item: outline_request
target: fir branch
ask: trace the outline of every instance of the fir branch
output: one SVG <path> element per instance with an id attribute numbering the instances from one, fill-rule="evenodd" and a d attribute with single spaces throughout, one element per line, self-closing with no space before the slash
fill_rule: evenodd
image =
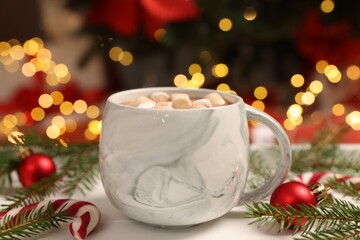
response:
<path id="1" fill-rule="evenodd" d="M 50 229 L 54 227 L 59 227 L 61 222 L 65 222 L 71 219 L 66 211 L 63 211 L 64 207 L 55 213 L 53 205 L 50 201 L 47 206 L 43 206 L 37 209 L 27 210 L 26 209 L 19 214 L 14 217 L 7 215 L 6 214 L 4 220 L 3 218 L 3 223 L 0 227 L 0 239 L 13 240 L 21 239 L 25 237 L 30 237 Z"/>
<path id="2" fill-rule="evenodd" d="M 64 192 L 71 195 L 81 185 L 77 183 L 83 183 L 89 191 L 93 185 L 94 186 L 96 182 L 95 180 L 98 173 L 96 170 L 96 165 L 94 156 L 98 156 L 97 145 L 90 147 L 87 145 L 80 145 L 72 147 L 73 151 L 59 171 L 51 176 L 43 179 L 26 188 L 22 188 L 18 190 L 12 195 L 6 196 L 5 199 L 11 203 L 1 206 L 9 209 L 33 203 L 44 200 L 44 199 L 60 192 Z M 88 148 L 84 149 L 83 150 L 84 146 Z M 82 188 L 82 192 L 85 193 L 85 192 Z M 97 163 L 97 157 L 96 158 Z"/>
<path id="3" fill-rule="evenodd" d="M 99 176 L 98 161 L 98 152 L 93 149 L 88 149 L 87 157 L 82 159 L 77 167 L 73 169 L 72 178 L 67 178 L 64 182 L 64 187 L 63 192 L 70 196 L 78 189 L 84 196 L 86 191 L 90 191 L 92 187 L 96 184 Z"/>
<path id="4" fill-rule="evenodd" d="M 359 201 L 360 199 L 360 185 L 352 182 L 350 181 L 340 181 L 335 177 L 333 177 L 326 182 L 325 185 L 330 186 L 331 186 L 332 189 L 338 192 L 343 194 L 344 196 L 348 196 L 353 198 L 355 200 Z"/>
<path id="5" fill-rule="evenodd" d="M 1 148 L 0 153 L 0 190 L 2 191 L 5 186 L 7 185 L 11 185 L 12 183 L 11 172 L 16 169 L 17 169 L 19 163 L 19 159 L 16 154 L 14 150 L 15 148 L 11 146 L 12 147 L 5 147 Z"/>
<path id="6" fill-rule="evenodd" d="M 295 232 L 300 231 L 304 239 L 319 239 L 315 236 L 329 236 L 332 234 L 330 228 L 334 233 L 334 237 L 345 236 L 360 237 L 359 233 L 360 231 L 360 208 L 349 202 L 338 199 L 333 199 L 327 201 L 317 207 L 304 205 L 299 205 L 299 209 L 295 209 L 290 206 L 284 207 L 279 206 L 275 207 L 266 202 L 255 203 L 247 205 L 247 209 L 245 213 L 245 217 L 252 218 L 257 218 L 249 224 L 257 223 L 261 226 L 266 225 L 270 227 L 270 230 L 278 221 L 279 225 L 279 233 L 290 228 L 290 223 L 294 220 L 296 220 L 296 224 L 293 228 Z M 305 225 L 301 228 L 300 223 L 302 219 L 306 219 Z M 348 239 L 340 237 L 336 239 Z M 341 229 L 338 231 L 334 231 L 337 229 Z M 326 238 L 318 238 L 322 240 Z"/>

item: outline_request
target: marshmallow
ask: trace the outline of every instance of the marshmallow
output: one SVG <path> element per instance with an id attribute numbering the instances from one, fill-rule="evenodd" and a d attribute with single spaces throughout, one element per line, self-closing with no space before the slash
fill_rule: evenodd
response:
<path id="1" fill-rule="evenodd" d="M 204 105 L 199 103 L 193 103 L 191 107 L 191 108 L 196 109 L 205 109 L 208 108 Z"/>
<path id="2" fill-rule="evenodd" d="M 145 96 L 141 96 L 137 98 L 135 102 L 136 102 L 138 108 L 141 108 L 150 109 L 154 107 L 155 107 L 156 103 L 152 100 L 149 98 Z"/>
<path id="3" fill-rule="evenodd" d="M 190 98 L 188 94 L 182 93 L 174 93 L 170 95 L 171 100 L 173 103 L 173 108 L 178 109 L 186 109 L 190 108 L 192 104 Z"/>
<path id="4" fill-rule="evenodd" d="M 217 106 L 223 106 L 227 104 L 224 98 L 218 93 L 214 92 L 215 93 L 210 93 L 205 96 L 204 99 L 209 99 L 212 105 L 216 107 Z"/>
<path id="5" fill-rule="evenodd" d="M 193 105 L 195 104 L 199 104 L 205 106 L 207 108 L 211 108 L 212 106 L 210 99 L 206 99 L 205 98 L 201 99 L 198 99 L 193 101 Z"/>
<path id="6" fill-rule="evenodd" d="M 163 102 L 157 102 L 155 108 L 156 109 L 173 109 L 172 104 L 174 104 L 170 101 L 167 101 Z"/>
<path id="7" fill-rule="evenodd" d="M 165 92 L 155 92 L 151 94 L 150 97 L 153 101 L 158 102 L 165 102 L 169 100 L 170 98 L 170 96 Z"/>

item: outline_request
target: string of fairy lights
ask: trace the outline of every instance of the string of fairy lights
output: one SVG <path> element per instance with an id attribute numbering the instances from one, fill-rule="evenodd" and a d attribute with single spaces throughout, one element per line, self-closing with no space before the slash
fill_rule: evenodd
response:
<path id="1" fill-rule="evenodd" d="M 11 114 L 7 114 L 0 119 L 0 135 L 6 136 L 31 122 L 41 122 L 49 118 L 50 120 L 45 132 L 48 137 L 54 139 L 59 138 L 66 133 L 79 131 L 76 119 L 77 115 L 87 116 L 88 122 L 83 134 L 87 140 L 93 140 L 99 137 L 101 129 L 100 108 L 95 105 L 88 105 L 85 100 L 79 99 L 73 102 L 67 101 L 61 91 L 56 90 L 56 86 L 68 83 L 71 79 L 71 74 L 65 64 L 55 62 L 49 49 L 45 48 L 44 43 L 40 38 L 35 37 L 22 44 L 16 39 L 0 42 L 0 60 L 7 72 L 14 73 L 20 71 L 25 77 L 32 78 L 38 71 L 45 74 L 44 82 L 55 90 L 41 94 L 38 98 L 38 106 L 34 107 L 29 113 L 19 111 Z M 314 104 L 318 96 L 323 92 L 325 87 L 323 82 L 319 80 L 314 80 L 310 82 L 304 91 L 305 79 L 301 74 L 294 74 L 290 80 L 290 85 L 298 91 L 294 97 L 294 104 L 287 107 L 286 118 L 283 123 L 284 128 L 291 132 L 303 123 L 303 116 L 305 108 Z M 315 67 L 316 72 L 322 75 L 332 84 L 337 84 L 343 81 L 358 81 L 360 77 L 360 68 L 355 64 L 347 66 L 344 71 L 339 70 L 337 66 L 330 64 L 325 60 L 320 60 Z M 188 67 L 188 74 L 178 74 L 173 79 L 174 86 L 181 88 L 201 88 L 205 82 L 205 75 L 200 64 L 194 63 Z M 346 123 L 356 131 L 360 131 L 360 111 L 348 109 L 341 103 L 335 103 L 332 107 L 331 111 L 334 116 L 344 116 Z M 109 50 L 109 58 L 125 67 L 132 65 L 134 61 L 134 57 L 132 53 L 123 49 L 118 45 Z M 251 105 L 263 111 L 267 108 L 264 100 L 268 97 L 268 89 L 264 86 L 258 86 L 253 90 L 254 100 Z M 216 63 L 211 68 L 211 73 L 215 78 L 222 79 L 226 78 L 229 72 L 229 67 L 223 63 Z M 224 32 L 231 31 L 234 23 L 228 18 L 221 18 L 218 25 L 219 29 Z M 255 7 L 246 7 L 243 16 L 246 21 L 253 21 L 258 16 Z M 331 13 L 335 7 L 333 0 L 323 0 L 320 5 L 320 9 L 325 13 Z M 227 83 L 220 83 L 217 87 L 218 91 L 236 94 Z M 155 32 L 154 36 L 157 41 L 161 41 L 166 34 L 166 30 L 161 28 Z M 211 54 L 207 51 L 201 51 L 198 59 L 211 59 Z M 47 112 L 50 107 L 58 109 L 57 114 Z M 315 111 L 311 114 L 311 118 L 317 115 L 319 111 Z"/>
<path id="2" fill-rule="evenodd" d="M 44 84 L 48 85 L 49 89 L 54 89 L 42 94 L 38 98 L 38 106 L 34 107 L 30 112 L 18 112 L 7 114 L 0 119 L 0 133 L 6 136 L 24 126 L 28 125 L 32 122 L 41 122 L 47 117 L 51 118 L 50 123 L 46 128 L 45 133 L 49 138 L 54 139 L 61 137 L 63 134 L 75 132 L 78 128 L 78 124 L 75 115 L 85 115 L 89 120 L 86 130 L 84 132 L 84 137 L 88 140 L 94 140 L 99 136 L 101 127 L 101 120 L 98 119 L 100 115 L 100 110 L 98 106 L 94 105 L 88 105 L 82 98 L 72 102 L 66 100 L 63 93 L 55 88 L 59 85 L 66 84 L 71 80 L 71 75 L 66 65 L 61 63 L 57 64 L 52 58 L 52 54 L 50 50 L 44 47 L 44 42 L 39 38 L 35 37 L 26 41 L 23 45 L 16 39 L 0 42 L 0 61 L 8 72 L 13 73 L 20 71 L 26 77 L 33 78 L 36 73 L 40 72 L 44 73 Z M 54 116 L 54 113 L 47 111 L 50 107 L 57 107 L 57 112 Z"/>

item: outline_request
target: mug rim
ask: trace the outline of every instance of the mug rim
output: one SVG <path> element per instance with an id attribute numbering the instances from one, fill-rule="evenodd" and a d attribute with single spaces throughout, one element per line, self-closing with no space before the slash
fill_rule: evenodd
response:
<path id="1" fill-rule="evenodd" d="M 237 95 L 219 91 L 215 89 L 202 88 L 196 89 L 186 88 L 170 87 L 172 86 L 166 87 L 161 86 L 159 87 L 149 87 L 137 88 L 119 91 L 112 94 L 107 98 L 107 102 L 115 106 L 124 108 L 137 109 L 143 111 L 203 111 L 216 109 L 225 108 L 237 105 L 244 107 L 244 102 L 242 98 Z M 220 94 L 229 104 L 223 106 L 219 106 L 208 108 L 201 108 L 179 109 L 158 109 L 150 108 L 152 109 L 141 108 L 120 104 L 121 101 L 130 100 L 132 98 L 124 98 L 126 99 L 120 101 L 119 96 L 129 94 L 137 94 L 145 92 L 145 94 L 140 95 L 147 95 L 157 91 L 162 91 L 168 93 L 187 93 L 191 92 L 190 96 L 196 93 L 204 93 L 203 94 L 216 92 Z"/>

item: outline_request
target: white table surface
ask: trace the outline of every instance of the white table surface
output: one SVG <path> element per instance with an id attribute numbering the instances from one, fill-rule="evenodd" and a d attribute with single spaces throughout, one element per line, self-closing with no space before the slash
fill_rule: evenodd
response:
<path id="1" fill-rule="evenodd" d="M 221 218 L 205 223 L 185 229 L 163 229 L 134 221 L 125 216 L 112 205 L 106 196 L 100 180 L 94 190 L 85 196 L 76 193 L 72 198 L 84 201 L 88 201 L 96 205 L 101 210 L 101 221 L 95 230 L 88 236 L 88 240 L 94 240 L 103 239 L 110 240 L 114 239 L 125 240 L 213 240 L 271 240 L 275 239 L 280 240 L 284 240 L 293 239 L 293 233 L 288 231 L 278 234 L 275 228 L 269 231 L 266 227 L 260 228 L 257 226 L 248 224 L 254 219 L 248 219 L 241 216 L 242 208 L 235 208 Z M 72 238 L 68 228 L 68 223 L 62 223 L 60 229 L 53 229 L 30 239 L 32 240 L 68 240 Z M 360 150 L 360 144 L 345 145 L 344 149 L 356 149 Z M 66 196 L 57 196 L 51 199 L 66 198 Z M 3 198 L 0 198 L 0 204 L 4 203 Z"/>

